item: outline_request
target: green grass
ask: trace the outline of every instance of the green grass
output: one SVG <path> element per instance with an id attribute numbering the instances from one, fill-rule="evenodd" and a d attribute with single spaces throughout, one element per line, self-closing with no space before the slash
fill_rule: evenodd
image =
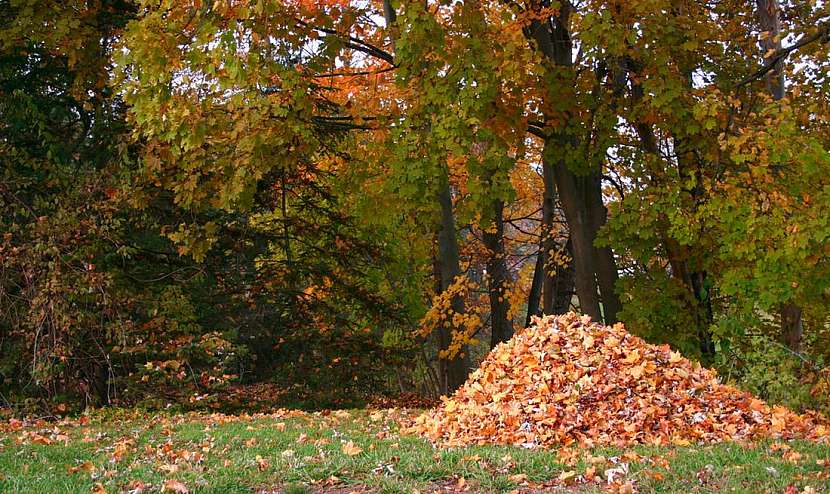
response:
<path id="1" fill-rule="evenodd" d="M 171 415 L 116 411 L 99 412 L 86 423 L 44 423 L 0 432 L 0 493 L 60 493 L 121 492 L 143 486 L 145 492 L 160 492 L 167 481 L 178 481 L 192 493 L 311 492 L 365 490 L 376 492 L 409 492 L 466 486 L 469 492 L 507 492 L 513 489 L 550 487 L 552 492 L 605 492 L 605 483 L 560 482 L 563 472 L 583 474 L 590 465 L 588 456 L 621 457 L 618 461 L 630 467 L 623 481 L 630 481 L 639 492 L 787 492 L 801 492 L 808 487 L 818 492 L 830 492 L 830 468 L 817 463 L 830 458 L 830 445 L 796 441 L 783 445 L 771 442 L 746 445 L 731 443 L 708 446 L 673 448 L 638 447 L 628 451 L 603 448 L 576 452 L 574 465 L 563 464 L 564 452 L 491 446 L 441 450 L 418 438 L 399 436 L 396 419 L 401 412 L 351 411 L 324 415 L 231 417 L 200 414 Z M 617 466 L 611 462 L 593 459 L 598 473 Z M 353 455 L 346 454 L 343 446 L 350 441 L 362 451 Z"/>

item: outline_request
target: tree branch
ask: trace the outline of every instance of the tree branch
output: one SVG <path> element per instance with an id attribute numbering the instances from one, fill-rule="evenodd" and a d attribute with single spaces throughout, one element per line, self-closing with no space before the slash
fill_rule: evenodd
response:
<path id="1" fill-rule="evenodd" d="M 769 72 L 774 69 L 777 63 L 785 58 L 795 51 L 807 45 L 815 42 L 824 43 L 830 42 L 830 22 L 818 28 L 816 32 L 808 36 L 804 36 L 797 42 L 790 46 L 780 49 L 766 61 L 765 65 L 736 84 L 736 89 L 746 85 L 763 77 Z"/>

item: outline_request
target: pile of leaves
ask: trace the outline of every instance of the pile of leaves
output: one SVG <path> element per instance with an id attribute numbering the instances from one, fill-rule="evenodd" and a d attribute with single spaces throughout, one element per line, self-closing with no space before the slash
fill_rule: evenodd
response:
<path id="1" fill-rule="evenodd" d="M 765 437 L 784 438 L 821 438 L 830 434 L 830 427 L 825 419 L 814 413 L 799 415 L 783 407 L 772 407 L 748 393 L 721 383 L 714 372 L 686 359 L 666 345 L 656 346 L 628 333 L 620 323 L 610 327 L 590 322 L 590 317 L 570 314 L 535 319 L 535 325 L 495 348 L 461 388 L 438 407 L 416 418 L 404 430 L 448 446 L 479 444 L 512 444 L 529 448 L 572 444 L 591 445 L 674 444 L 683 445 Z"/>

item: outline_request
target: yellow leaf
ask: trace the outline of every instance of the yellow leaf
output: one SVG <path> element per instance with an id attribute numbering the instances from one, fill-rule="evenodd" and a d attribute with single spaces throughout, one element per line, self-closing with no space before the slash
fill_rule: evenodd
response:
<path id="1" fill-rule="evenodd" d="M 562 482 L 567 482 L 574 478 L 577 474 L 577 472 L 573 470 L 568 470 L 570 471 L 565 471 L 561 473 L 558 477 L 558 480 Z"/>
<path id="2" fill-rule="evenodd" d="M 349 441 L 342 446 L 342 452 L 349 456 L 355 456 L 359 454 L 363 451 L 360 447 L 356 446 L 352 441 Z"/>
<path id="3" fill-rule="evenodd" d="M 639 362 L 641 357 L 640 358 L 639 349 L 634 349 L 633 351 L 629 352 L 625 359 L 623 359 L 623 363 L 631 364 Z"/>
<path id="4" fill-rule="evenodd" d="M 587 335 L 583 340 L 583 346 L 586 350 L 591 348 L 594 344 L 595 340 L 591 335 Z"/>

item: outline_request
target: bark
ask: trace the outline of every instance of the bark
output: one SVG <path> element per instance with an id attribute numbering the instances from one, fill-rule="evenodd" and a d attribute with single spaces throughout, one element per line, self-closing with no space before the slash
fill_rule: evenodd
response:
<path id="1" fill-rule="evenodd" d="M 778 0 L 756 0 L 758 17 L 761 30 L 769 34 L 759 42 L 764 55 L 771 50 L 777 52 L 781 50 L 782 46 L 780 38 L 781 31 L 780 10 Z M 765 77 L 767 89 L 775 100 L 783 99 L 785 92 L 784 58 L 779 58 L 774 62 L 772 70 L 766 73 Z"/>
<path id="2" fill-rule="evenodd" d="M 509 308 L 510 304 L 507 295 L 509 276 L 505 255 L 504 240 L 504 223 L 503 216 L 504 202 L 496 199 L 493 203 L 493 215 L 494 229 L 483 232 L 483 241 L 488 253 L 488 258 L 486 263 L 490 304 L 491 334 L 490 348 L 511 338 L 513 334 L 513 326 L 512 321 L 509 317 Z"/>
<path id="3" fill-rule="evenodd" d="M 438 268 L 440 275 L 440 284 L 441 292 L 445 291 L 461 273 L 459 253 L 452 199 L 449 182 L 445 180 L 438 193 L 438 200 L 441 220 L 438 238 Z M 462 354 L 450 359 L 439 359 L 439 370 L 442 394 L 450 394 L 463 384 L 466 379 L 469 367 L 466 352 L 462 349 Z M 452 340 L 452 326 L 449 320 L 446 325 L 439 328 L 439 349 L 444 350 L 448 348 Z M 451 303 L 451 308 L 454 313 L 462 314 L 465 310 L 465 303 L 463 297 L 455 296 Z"/>
<path id="4" fill-rule="evenodd" d="M 547 166 L 552 166 L 558 194 L 563 208 L 570 233 L 573 251 L 573 258 L 575 273 L 575 286 L 580 305 L 580 310 L 596 321 L 602 321 L 599 299 L 595 279 L 596 270 L 591 222 L 580 191 L 584 189 L 584 181 L 590 177 L 576 175 L 570 170 L 562 157 L 558 157 L 555 161 Z M 556 146 L 557 136 L 552 136 L 546 140 L 544 161 L 551 160 L 549 146 Z M 553 283 L 550 283 L 548 293 L 553 293 Z"/>
<path id="5" fill-rule="evenodd" d="M 543 285 L 543 279 L 545 275 L 544 269 L 546 257 L 543 252 L 541 245 L 538 253 L 537 253 L 532 282 L 528 293 L 527 312 L 524 327 L 530 327 L 532 317 L 541 315 L 540 305 Z"/>
<path id="6" fill-rule="evenodd" d="M 802 350 L 803 331 L 802 312 L 801 308 L 794 304 L 788 303 L 782 305 L 780 309 L 781 315 L 781 343 L 785 345 L 792 350 L 797 353 Z"/>
<path id="7" fill-rule="evenodd" d="M 605 221 L 601 190 L 601 169 L 593 165 L 583 174 L 578 174 L 569 168 L 564 153 L 577 148 L 578 139 L 568 134 L 567 126 L 560 126 L 546 137 L 543 164 L 543 170 L 551 175 L 571 233 L 575 276 L 575 286 L 581 311 L 598 321 L 603 321 L 598 288 L 601 289 L 609 322 L 615 319 L 620 303 L 613 289 L 616 278 L 616 265 L 610 249 L 596 249 L 594 244 L 598 230 Z M 569 2 L 562 2 L 557 16 L 551 18 L 551 22 L 532 21 L 525 31 L 525 35 L 553 66 L 569 70 L 572 65 L 572 43 L 568 26 L 568 19 L 573 7 Z M 545 313 L 552 309 L 553 280 L 547 277 L 544 291 Z M 549 180 L 545 180 L 547 190 Z"/>
<path id="8" fill-rule="evenodd" d="M 567 265 L 561 266 L 557 266 L 555 271 L 554 298 L 552 309 L 552 314 L 562 314 L 570 311 L 571 300 L 574 293 L 575 281 L 575 273 L 572 260 Z M 573 259 L 572 248 L 572 244 L 569 239 L 564 247 L 559 248 L 568 258 Z"/>
<path id="9" fill-rule="evenodd" d="M 461 272 L 455 221 L 452 202 L 452 196 L 447 172 L 437 195 L 437 199 L 440 211 L 440 223 L 438 237 L 438 253 L 436 261 L 436 290 L 439 294 L 444 292 L 454 281 Z M 438 359 L 440 392 L 449 395 L 462 385 L 466 379 L 469 371 L 469 359 L 467 355 L 466 348 L 462 348 L 461 354 L 451 359 Z M 449 321 L 446 325 L 442 326 L 437 330 L 439 351 L 447 349 L 452 341 L 452 327 Z M 386 26 L 391 29 L 395 27 L 397 19 L 395 10 L 391 4 L 390 0 L 383 0 L 383 9 Z M 461 314 L 466 310 L 463 297 L 457 296 L 451 301 L 451 311 Z M 390 40 L 394 50 L 397 41 L 394 36 L 390 34 Z"/>
<path id="10" fill-rule="evenodd" d="M 756 0 L 759 23 L 761 30 L 766 32 L 767 36 L 759 42 L 764 55 L 772 50 L 778 53 L 783 47 L 780 39 L 781 29 L 780 8 L 778 0 Z M 802 346 L 803 332 L 802 311 L 800 307 L 791 303 L 784 303 L 779 308 L 781 323 L 780 341 L 793 351 L 799 352 Z M 780 100 L 785 97 L 786 85 L 783 61 L 783 56 L 775 61 L 770 71 L 766 73 L 765 78 L 767 89 L 774 100 Z"/>
<path id="11" fill-rule="evenodd" d="M 621 303 L 616 293 L 615 289 L 618 273 L 611 247 L 594 247 L 594 252 L 597 280 L 602 299 L 603 316 L 607 325 L 618 321 L 617 315 L 621 308 Z M 590 219 L 593 239 L 595 239 L 607 220 L 607 210 L 603 202 L 601 188 L 601 176 L 593 175 L 587 185 L 585 201 Z"/>
<path id="12" fill-rule="evenodd" d="M 552 163 L 548 159 L 543 159 L 543 182 L 544 188 L 542 210 L 542 238 L 540 244 L 540 248 L 542 284 L 542 313 L 552 314 L 555 295 L 555 287 L 556 281 L 553 274 L 549 272 L 549 263 L 550 254 L 557 247 L 554 239 L 555 227 L 556 199 L 556 187 Z"/>
<path id="13" fill-rule="evenodd" d="M 537 256 L 536 265 L 528 299 L 528 310 L 524 326 L 529 326 L 533 315 L 539 315 L 543 313 L 540 306 L 540 297 L 542 289 L 542 278 L 547 277 L 551 282 L 548 289 L 552 296 L 546 314 L 562 314 L 570 311 L 571 300 L 574 293 L 575 275 L 572 261 L 565 265 L 556 265 L 552 273 L 548 274 L 544 271 L 552 267 L 545 265 L 547 257 L 540 252 Z M 571 243 L 569 239 L 564 247 L 554 246 L 554 250 L 558 250 L 572 260 L 573 258 Z"/>

